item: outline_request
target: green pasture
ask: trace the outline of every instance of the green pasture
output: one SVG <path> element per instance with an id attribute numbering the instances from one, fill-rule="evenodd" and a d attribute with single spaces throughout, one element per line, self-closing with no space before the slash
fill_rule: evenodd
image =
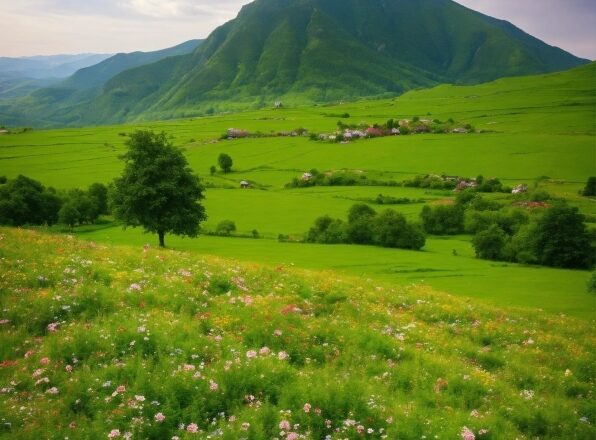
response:
<path id="1" fill-rule="evenodd" d="M 128 125 L 26 132 L 0 136 L 0 174 L 11 178 L 21 173 L 59 189 L 85 187 L 94 182 L 108 183 L 119 174 L 123 166 L 118 157 L 125 152 L 125 134 L 142 127 L 166 132 L 176 145 L 184 148 L 191 166 L 207 185 L 204 202 L 209 216 L 203 229 L 213 231 L 220 220 L 233 219 L 242 235 L 256 229 L 265 239 L 258 240 L 206 237 L 192 240 L 166 236 L 166 243 L 178 248 L 244 260 L 334 270 L 401 283 L 425 283 L 452 294 L 484 299 L 494 304 L 532 307 L 586 317 L 594 316 L 595 298 L 585 293 L 589 273 L 498 264 L 475 259 L 467 236 L 444 240 L 430 237 L 423 253 L 357 246 L 326 246 L 277 243 L 277 235 L 302 236 L 321 214 L 344 218 L 349 207 L 361 199 L 372 199 L 379 194 L 425 200 L 428 204 L 452 196 L 450 192 L 394 187 L 320 187 L 301 189 L 284 189 L 284 185 L 312 168 L 325 171 L 346 169 L 366 173 L 371 179 L 401 181 L 421 173 L 497 177 L 510 186 L 523 182 L 540 187 L 575 204 L 586 214 L 596 215 L 595 202 L 577 195 L 589 176 L 596 174 L 596 155 L 594 82 L 596 70 L 595 63 L 575 70 L 543 76 L 504 79 L 492 83 L 467 87 L 445 85 L 428 90 L 413 91 L 395 99 L 339 103 L 335 105 L 260 110 L 198 118 Z M 219 141 L 221 134 L 231 127 L 269 134 L 304 127 L 313 132 L 332 132 L 343 113 L 350 113 L 343 123 L 382 123 L 391 118 L 434 118 L 472 124 L 480 132 L 471 134 L 412 135 L 355 141 L 347 144 L 316 142 L 304 137 L 269 137 Z M 142 244 L 155 238 L 109 225 L 80 229 L 80 236 L 101 242 Z M 209 176 L 209 167 L 216 164 L 218 155 L 223 152 L 233 156 L 233 173 Z M 415 221 L 422 203 L 389 206 Z M 254 189 L 242 190 L 237 187 L 244 178 L 254 183 Z M 387 207 L 374 205 L 378 211 Z"/>

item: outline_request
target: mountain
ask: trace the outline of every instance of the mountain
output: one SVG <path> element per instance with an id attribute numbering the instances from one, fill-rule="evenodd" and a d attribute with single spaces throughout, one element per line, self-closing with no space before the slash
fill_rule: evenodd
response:
<path id="1" fill-rule="evenodd" d="M 65 78 L 73 74 L 78 70 L 98 63 L 111 56 L 111 54 L 80 54 L 78 55 L 63 55 L 20 57 L 16 58 L 6 57 L 0 57 L 0 78 L 23 79 L 36 79 Z"/>
<path id="2" fill-rule="evenodd" d="M 44 119 L 53 124 L 75 123 L 80 124 L 112 123 L 132 120 L 166 118 L 269 105 L 278 100 L 292 104 L 336 101 L 364 97 L 400 94 L 406 90 L 444 83 L 472 84 L 509 76 L 543 73 L 567 69 L 587 62 L 564 51 L 546 44 L 508 23 L 473 11 L 450 0 L 257 0 L 243 8 L 235 19 L 218 28 L 192 53 L 123 71 L 106 82 L 100 94 L 86 103 L 64 100 L 63 92 L 50 91 L 41 95 L 41 101 L 51 104 L 51 108 L 44 107 Z M 24 104 L 22 114 L 31 114 L 29 104 Z"/>
<path id="3" fill-rule="evenodd" d="M 203 40 L 191 40 L 170 48 L 151 52 L 120 53 L 110 57 L 92 66 L 81 69 L 65 80 L 46 83 L 44 87 L 37 87 L 42 80 L 36 80 L 25 82 L 8 81 L 0 82 L 0 121 L 8 125 L 27 125 L 42 126 L 65 125 L 76 125 L 84 121 L 81 115 L 86 113 L 86 107 L 102 93 L 102 88 L 106 82 L 116 75 L 128 69 L 150 64 L 163 59 L 185 55 L 191 53 L 201 44 Z M 29 86 L 30 94 L 26 98 L 22 96 Z M 11 98 L 22 97 L 18 102 Z M 1 89 L 5 85 L 6 90 Z"/>
<path id="4" fill-rule="evenodd" d="M 62 83 L 60 87 L 78 89 L 88 89 L 102 86 L 110 79 L 123 71 L 155 62 L 165 58 L 188 54 L 194 51 L 200 44 L 203 40 L 190 40 L 173 47 L 157 51 L 147 52 L 119 53 L 95 65 L 80 70 Z"/>

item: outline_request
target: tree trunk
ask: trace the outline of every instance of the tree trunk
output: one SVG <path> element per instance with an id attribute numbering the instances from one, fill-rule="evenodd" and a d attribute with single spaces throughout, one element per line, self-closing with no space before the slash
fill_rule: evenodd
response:
<path id="1" fill-rule="evenodd" d="M 164 231 L 158 231 L 159 241 L 159 246 L 163 248 L 165 247 L 165 243 L 164 239 L 165 233 Z"/>

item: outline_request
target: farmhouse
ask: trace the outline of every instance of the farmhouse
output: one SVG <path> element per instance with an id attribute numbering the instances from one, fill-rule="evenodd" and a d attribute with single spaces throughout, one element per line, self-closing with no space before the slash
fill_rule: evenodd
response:
<path id="1" fill-rule="evenodd" d="M 527 192 L 528 190 L 528 186 L 525 184 L 521 184 L 513 188 L 512 193 L 513 194 L 522 194 Z"/>
<path id="2" fill-rule="evenodd" d="M 4 129 L 0 129 L 0 135 L 9 134 L 9 131 Z"/>
<path id="3" fill-rule="evenodd" d="M 250 183 L 244 180 L 240 182 L 240 186 L 242 189 L 246 189 L 250 188 Z"/>
<path id="4" fill-rule="evenodd" d="M 311 173 L 307 172 L 305 172 L 302 176 L 302 180 L 304 181 L 308 181 L 314 176 Z"/>
<path id="5" fill-rule="evenodd" d="M 227 133 L 228 139 L 235 139 L 248 137 L 251 134 L 247 131 L 233 128 L 228 128 Z"/>

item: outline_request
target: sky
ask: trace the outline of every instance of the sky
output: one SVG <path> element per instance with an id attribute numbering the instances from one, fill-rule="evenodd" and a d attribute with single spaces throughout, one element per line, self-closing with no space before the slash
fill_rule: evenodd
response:
<path id="1" fill-rule="evenodd" d="M 85 53 L 108 53 L 156 50 L 172 46 L 191 39 L 207 37 L 212 30 L 236 16 L 241 6 L 249 0 L 0 0 L 0 56 L 22 56 Z M 494 17 L 508 20 L 524 30 L 548 43 L 589 59 L 596 60 L 596 0 L 456 0 L 461 4 Z"/>

